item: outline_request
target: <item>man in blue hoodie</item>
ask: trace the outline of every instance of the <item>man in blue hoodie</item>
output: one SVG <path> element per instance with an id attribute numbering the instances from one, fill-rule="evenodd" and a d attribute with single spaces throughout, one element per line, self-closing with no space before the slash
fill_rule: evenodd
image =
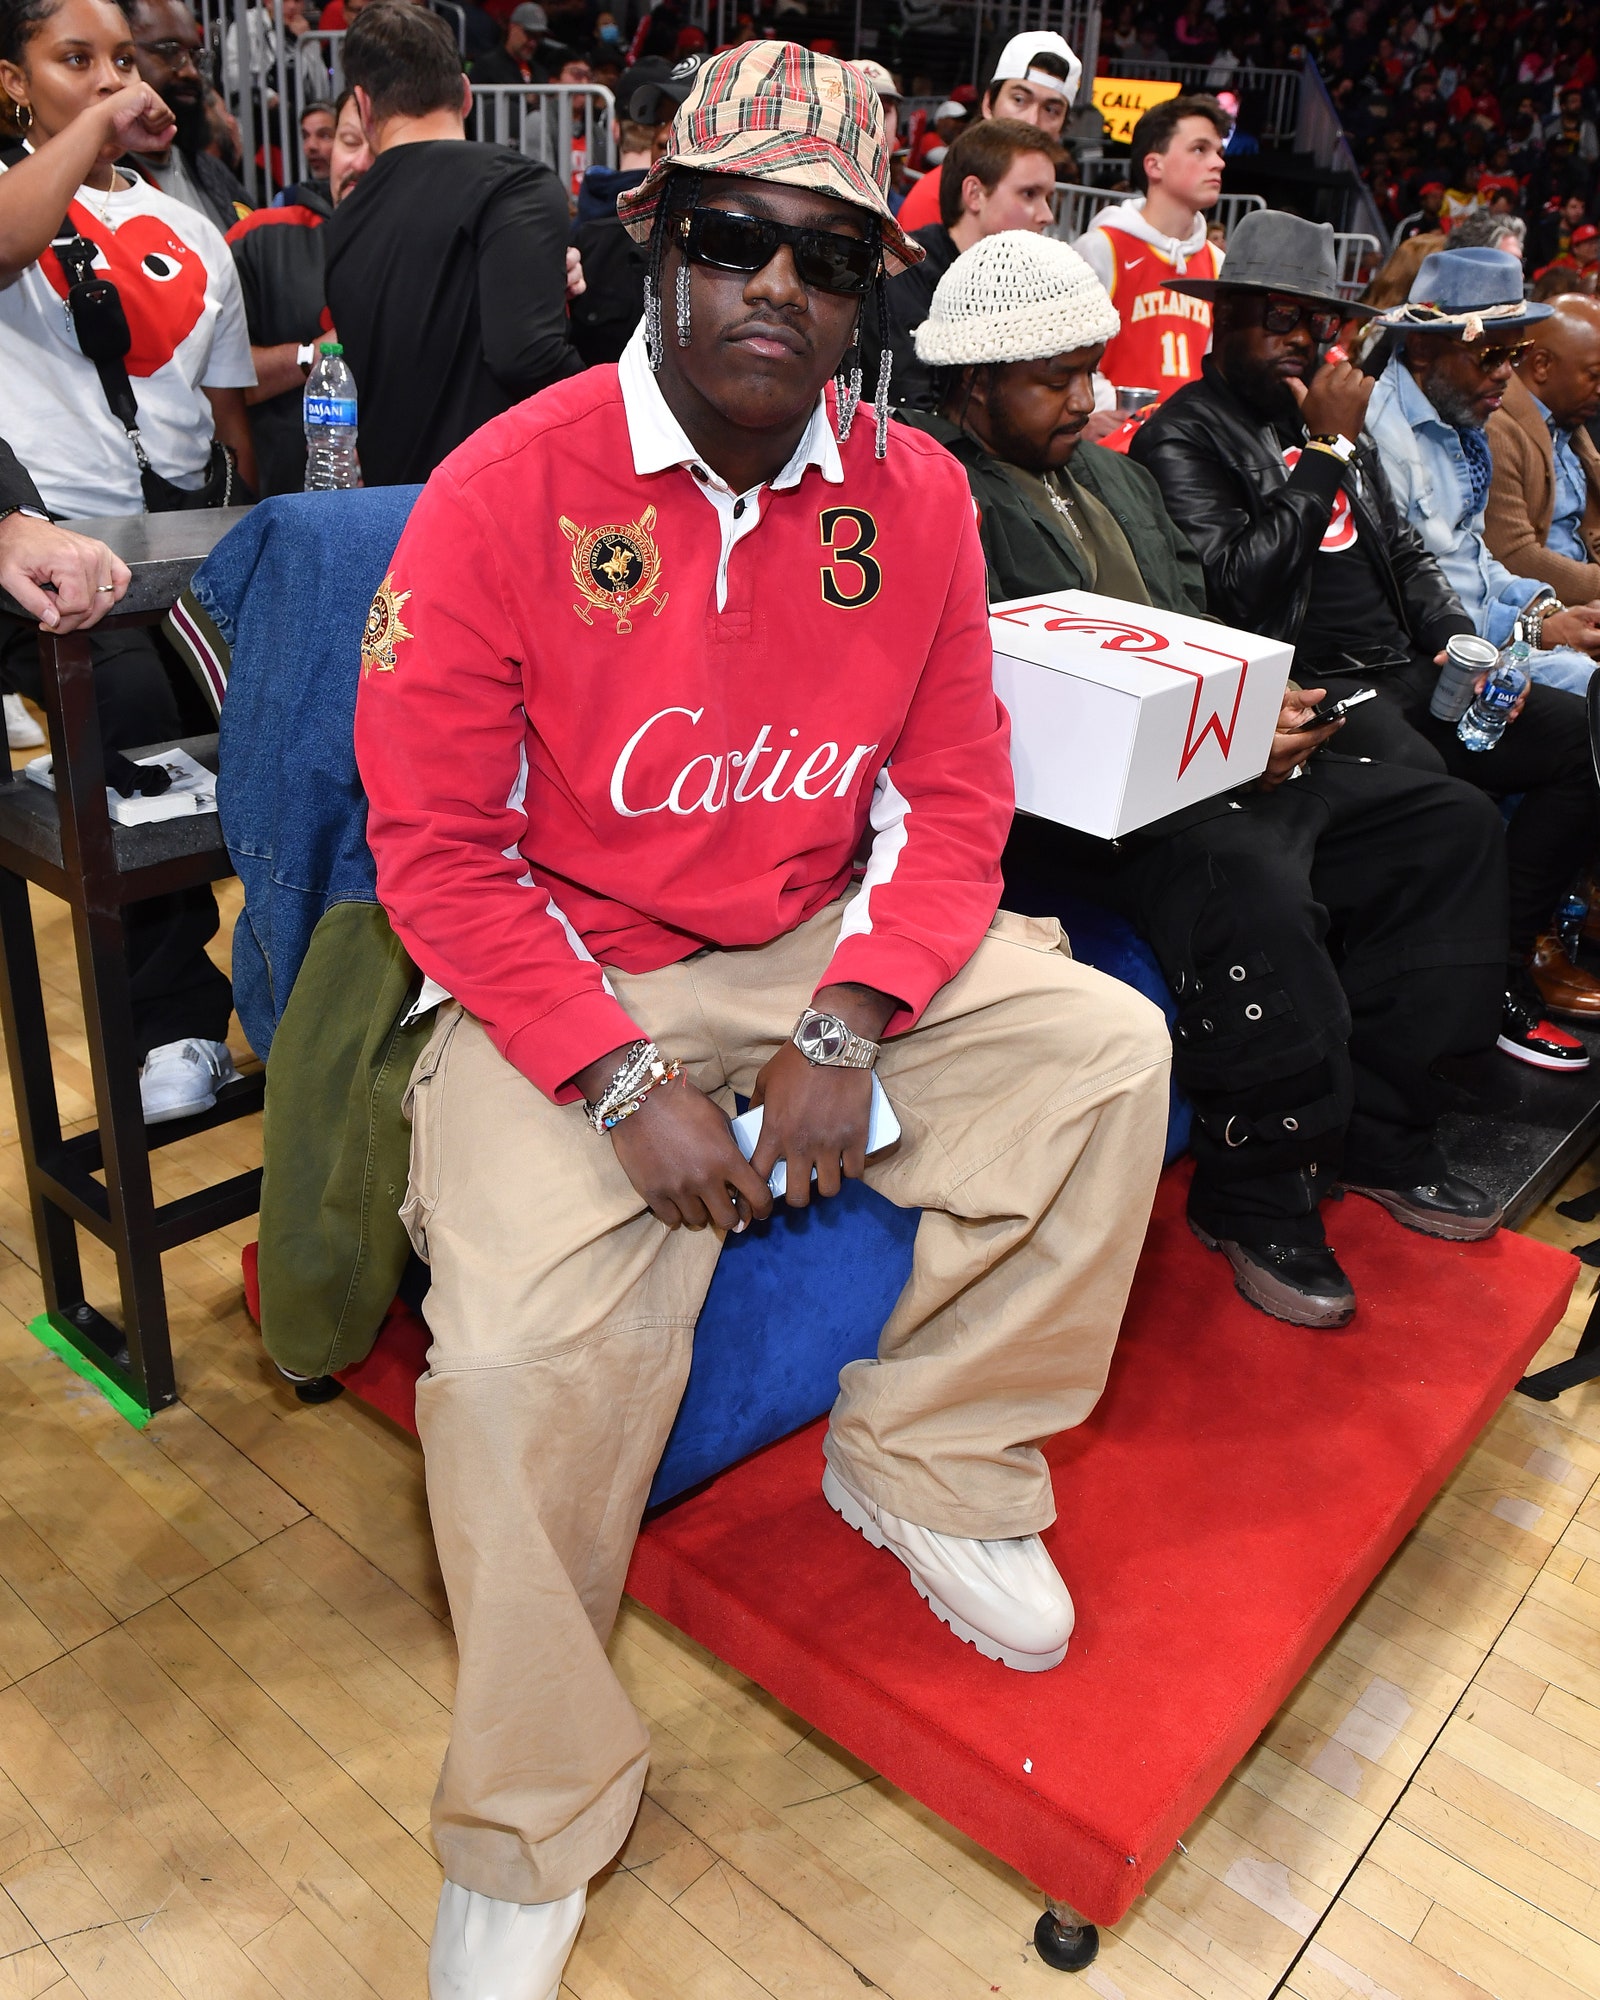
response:
<path id="1" fill-rule="evenodd" d="M 691 87 L 701 58 L 689 57 L 675 67 L 664 58 L 649 57 L 625 70 L 618 80 L 614 98 L 624 115 L 611 121 L 618 166 L 589 168 L 580 186 L 573 239 L 581 258 L 586 290 L 570 302 L 570 336 L 586 367 L 618 360 L 642 314 L 644 284 L 648 261 L 647 247 L 635 244 L 616 216 L 617 198 L 642 181 L 662 149 L 664 131 Z"/>

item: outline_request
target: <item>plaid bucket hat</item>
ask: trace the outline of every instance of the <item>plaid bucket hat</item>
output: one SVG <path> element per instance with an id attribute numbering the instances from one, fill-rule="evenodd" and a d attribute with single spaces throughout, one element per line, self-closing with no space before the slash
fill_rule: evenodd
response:
<path id="1" fill-rule="evenodd" d="M 742 45 L 705 63 L 673 121 L 667 150 L 640 185 L 618 197 L 617 214 L 637 242 L 648 241 L 669 174 L 676 168 L 768 180 L 825 194 L 868 210 L 880 225 L 886 266 L 891 275 L 920 262 L 927 252 L 900 229 L 887 202 L 890 168 L 879 101 L 867 78 L 849 64 L 790 42 L 765 41 Z"/>

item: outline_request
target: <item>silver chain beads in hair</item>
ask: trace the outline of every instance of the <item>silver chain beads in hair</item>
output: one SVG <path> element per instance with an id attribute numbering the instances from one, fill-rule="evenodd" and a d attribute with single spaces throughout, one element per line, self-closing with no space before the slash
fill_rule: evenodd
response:
<path id="1" fill-rule="evenodd" d="M 676 337 L 679 348 L 688 348 L 691 343 L 690 269 L 687 257 L 681 253 L 676 278 Z"/>
<path id="2" fill-rule="evenodd" d="M 658 284 L 647 277 L 645 288 L 644 326 L 647 361 L 652 372 L 660 372 L 664 357 L 661 317 L 661 302 Z"/>
<path id="3" fill-rule="evenodd" d="M 882 350 L 877 388 L 874 401 L 875 419 L 875 458 L 880 461 L 886 459 L 890 404 L 889 391 L 892 357 L 889 346 L 885 343 Z"/>
<path id="4" fill-rule="evenodd" d="M 847 373 L 842 367 L 835 379 L 837 404 L 836 433 L 840 444 L 848 442 L 856 412 L 861 401 L 862 375 L 859 346 L 850 350 L 854 357 L 853 363 Z"/>

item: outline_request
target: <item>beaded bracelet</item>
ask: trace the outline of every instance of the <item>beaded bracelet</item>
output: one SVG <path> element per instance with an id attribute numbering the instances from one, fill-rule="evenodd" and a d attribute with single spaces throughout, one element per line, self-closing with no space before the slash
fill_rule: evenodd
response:
<path id="1" fill-rule="evenodd" d="M 648 1094 L 660 1084 L 678 1079 L 682 1073 L 682 1062 L 664 1060 L 654 1042 L 642 1040 L 632 1045 L 597 1100 L 585 1103 L 586 1114 L 597 1134 L 605 1134 L 640 1109 Z"/>

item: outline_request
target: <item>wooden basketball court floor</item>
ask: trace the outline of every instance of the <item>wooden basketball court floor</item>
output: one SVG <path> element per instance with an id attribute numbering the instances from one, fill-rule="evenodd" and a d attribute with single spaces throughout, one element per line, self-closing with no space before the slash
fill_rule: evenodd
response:
<path id="1" fill-rule="evenodd" d="M 242 1308 L 238 1257 L 252 1220 L 166 1257 L 182 1402 L 138 1434 L 24 1330 L 41 1305 L 9 1092 L 0 1085 L 0 2000 L 421 2000 L 439 1872 L 428 1842 L 428 1803 L 447 1728 L 454 1661 L 415 1441 L 349 1399 L 309 1409 L 276 1381 Z M 1540 1406 L 1512 1396 L 1405 1546 L 1077 1985 L 1100 2000 L 1346 2000 L 1600 2000 L 1600 1386 Z M 562 2000 L 905 2000 L 1073 2000 L 1074 1979 L 1043 1967 L 1028 1942 L 1040 1902 L 1028 1885 L 654 1617 L 625 1604 L 612 1656 L 655 1736 L 649 1793 L 626 1851 L 594 1891 Z M 35 899 L 66 1114 L 89 1123 L 88 1075 L 62 906 Z M 260 1158 L 253 1119 L 159 1153 L 160 1194 L 170 1195 Z M 1593 1286 L 1589 1273 L 1545 1360 L 1569 1352 Z M 1532 1232 L 1569 1245 L 1594 1233 L 1545 1208 Z M 1600 1180 L 1600 1161 L 1575 1173 L 1564 1194 Z M 225 936 L 239 895 L 223 884 Z"/>

